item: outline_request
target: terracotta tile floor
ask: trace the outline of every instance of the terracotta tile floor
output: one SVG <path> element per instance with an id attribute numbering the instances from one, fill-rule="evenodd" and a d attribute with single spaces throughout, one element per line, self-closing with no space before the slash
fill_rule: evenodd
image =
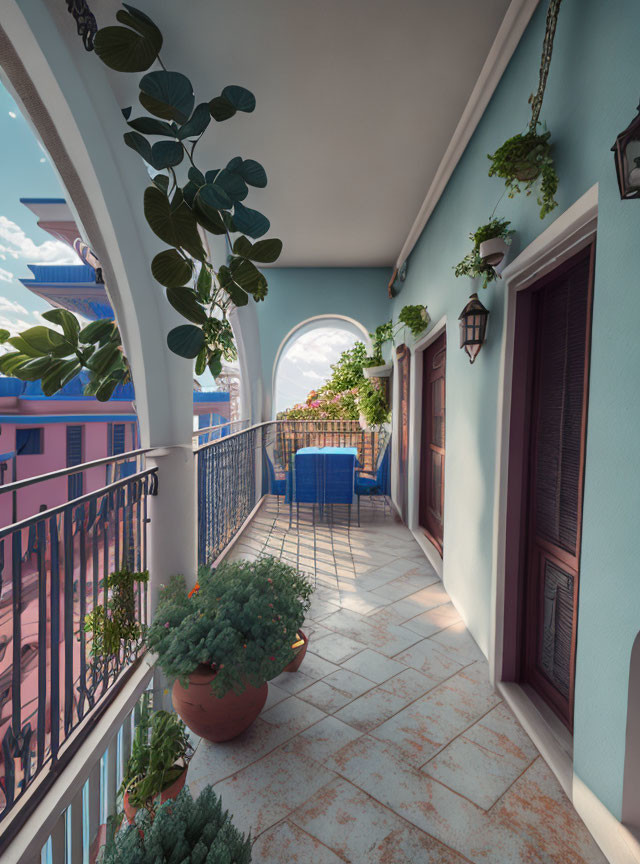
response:
<path id="1" fill-rule="evenodd" d="M 310 636 L 310 647 L 298 673 L 282 675 L 269 684 L 269 700 L 255 724 L 235 741 L 216 745 L 200 741 L 189 771 L 189 785 L 194 793 L 212 782 L 237 825 L 254 837 L 253 864 L 339 864 L 423 864 L 554 862 L 573 864 L 606 861 L 551 772 L 507 706 L 489 684 L 487 664 L 410 533 L 378 501 L 363 508 L 361 527 L 346 524 L 346 513 L 334 513 L 334 524 L 312 522 L 309 510 L 290 530 L 288 509 L 268 498 L 231 552 L 230 559 L 275 554 L 316 578 L 317 587 L 305 629 Z"/>

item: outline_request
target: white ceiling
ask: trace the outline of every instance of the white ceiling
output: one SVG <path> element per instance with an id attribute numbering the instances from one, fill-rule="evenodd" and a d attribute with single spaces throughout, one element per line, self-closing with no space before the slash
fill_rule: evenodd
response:
<path id="1" fill-rule="evenodd" d="M 161 55 L 167 67 L 188 74 L 194 85 L 197 102 L 210 100 L 227 84 L 243 84 L 255 93 L 258 105 L 253 115 L 240 114 L 225 123 L 211 124 L 198 148 L 198 164 L 205 168 L 222 167 L 234 154 L 258 159 L 268 171 L 269 187 L 252 192 L 245 203 L 264 212 L 272 222 L 272 234 L 284 240 L 280 266 L 392 266 L 400 251 L 472 91 L 509 4 L 509 0 L 277 0 L 134 0 L 134 4 L 151 15 L 162 31 L 166 42 Z M 120 105 L 138 104 L 130 76 L 112 74 Z M 93 5 L 100 26 L 112 23 L 118 0 L 101 0 Z"/>

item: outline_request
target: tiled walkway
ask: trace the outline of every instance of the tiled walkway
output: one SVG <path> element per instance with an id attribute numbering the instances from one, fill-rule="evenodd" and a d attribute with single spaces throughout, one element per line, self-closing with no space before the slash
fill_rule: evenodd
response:
<path id="1" fill-rule="evenodd" d="M 253 833 L 253 864 L 340 864 L 454 864 L 465 861 L 493 864 L 605 862 L 605 860 L 548 767 L 507 706 L 489 684 L 487 664 L 410 533 L 380 504 L 363 512 L 362 527 L 311 522 L 310 513 L 289 531 L 287 510 L 268 499 L 231 553 L 232 558 L 274 554 L 317 577 L 317 588 L 305 630 L 311 637 L 309 650 L 298 674 L 284 673 L 269 685 L 269 699 L 258 721 L 238 739 L 221 745 L 200 742 L 188 773 L 193 793 L 212 782 L 240 828 Z"/>

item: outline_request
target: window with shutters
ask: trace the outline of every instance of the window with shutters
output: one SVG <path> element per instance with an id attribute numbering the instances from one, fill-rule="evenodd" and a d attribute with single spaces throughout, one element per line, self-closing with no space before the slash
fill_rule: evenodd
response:
<path id="1" fill-rule="evenodd" d="M 66 445 L 67 467 L 71 467 L 83 463 L 83 437 L 84 427 L 81 425 L 69 425 L 66 429 Z M 68 475 L 68 496 L 69 500 L 78 497 L 83 494 L 83 473 L 79 472 L 80 473 Z"/>

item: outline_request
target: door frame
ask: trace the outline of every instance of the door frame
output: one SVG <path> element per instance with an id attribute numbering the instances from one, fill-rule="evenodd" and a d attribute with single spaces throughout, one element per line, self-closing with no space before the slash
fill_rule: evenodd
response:
<path id="1" fill-rule="evenodd" d="M 410 407 L 408 473 L 409 477 L 408 488 L 408 520 L 407 525 L 421 548 L 441 579 L 443 575 L 443 555 L 424 533 L 419 524 L 420 478 L 421 440 L 422 429 L 423 357 L 424 351 L 446 331 L 447 318 L 444 316 L 411 346 L 410 381 Z M 446 372 L 445 372 L 445 417 L 447 401 Z M 446 453 L 447 425 L 445 421 L 445 451 Z M 445 466 L 445 501 L 446 499 L 446 464 Z"/>
<path id="2" fill-rule="evenodd" d="M 493 572 L 489 658 L 491 680 L 501 691 L 531 736 L 570 797 L 572 777 L 572 739 L 560 720 L 544 711 L 529 691 L 518 683 L 518 583 L 523 532 L 526 528 L 522 504 L 523 500 L 525 429 L 525 397 L 519 384 L 526 372 L 525 351 L 515 352 L 516 330 L 516 306 L 527 296 L 520 293 L 596 240 L 598 209 L 598 187 L 596 183 L 544 231 L 505 268 L 502 274 L 504 289 L 503 326 L 498 393 L 498 418 L 496 444 L 496 472 L 494 490 L 494 529 L 493 544 L 495 567 Z"/>

